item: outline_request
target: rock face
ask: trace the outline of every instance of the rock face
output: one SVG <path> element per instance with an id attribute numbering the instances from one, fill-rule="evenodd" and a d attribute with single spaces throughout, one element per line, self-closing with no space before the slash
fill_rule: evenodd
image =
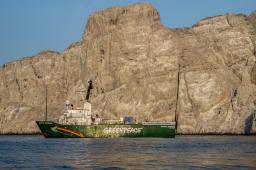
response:
<path id="1" fill-rule="evenodd" d="M 48 116 L 50 120 L 57 120 L 63 110 L 65 99 L 70 100 L 76 105 L 81 105 L 81 99 L 76 91 L 86 89 L 86 83 L 88 79 L 93 80 L 94 86 L 92 97 L 93 111 L 105 118 L 118 118 L 125 115 L 133 115 L 138 121 L 153 120 L 162 120 L 171 121 L 175 120 L 175 112 L 177 107 L 178 132 L 183 134 L 206 133 L 235 133 L 239 134 L 256 133 L 256 12 L 249 16 L 229 14 L 204 19 L 190 28 L 174 29 L 167 28 L 160 23 L 160 17 L 158 12 L 151 4 L 135 4 L 125 7 L 115 7 L 98 12 L 90 16 L 84 32 L 82 41 L 73 44 L 61 53 L 49 51 L 43 52 L 35 56 L 26 58 L 3 65 L 0 71 L 0 133 L 33 133 L 38 131 L 34 121 L 44 119 L 45 101 L 45 89 L 48 88 Z"/>

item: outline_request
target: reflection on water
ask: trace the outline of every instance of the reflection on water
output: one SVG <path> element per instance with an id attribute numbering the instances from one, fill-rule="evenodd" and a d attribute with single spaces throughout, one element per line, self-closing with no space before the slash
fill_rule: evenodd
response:
<path id="1" fill-rule="evenodd" d="M 103 139 L 45 139 L 41 136 L 0 136 L 0 169 L 20 168 L 27 169 L 207 169 L 256 169 L 256 136 L 247 137 L 245 136 L 178 136 L 174 139 L 148 138 L 125 138 Z"/>

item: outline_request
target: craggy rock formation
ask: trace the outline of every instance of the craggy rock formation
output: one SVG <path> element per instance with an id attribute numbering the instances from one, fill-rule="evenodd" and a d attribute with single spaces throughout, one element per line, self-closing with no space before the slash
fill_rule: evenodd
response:
<path id="1" fill-rule="evenodd" d="M 85 89 L 87 80 L 92 79 L 94 83 L 92 98 L 93 110 L 105 118 L 118 118 L 125 115 L 135 116 L 138 121 L 153 120 L 163 120 L 168 121 L 175 120 L 175 111 L 177 106 L 178 132 L 183 134 L 204 133 L 226 133 L 247 134 L 256 132 L 256 11 L 249 16 L 229 14 L 204 19 L 190 28 L 174 29 L 167 28 L 160 23 L 160 17 L 158 11 L 149 4 L 135 4 L 125 7 L 115 7 L 98 12 L 90 16 L 84 32 L 82 41 L 73 44 L 61 53 L 49 51 L 43 52 L 35 56 L 26 58 L 3 65 L 0 71 L 0 133 L 28 133 L 39 132 L 34 121 L 44 119 L 45 97 L 45 89 L 48 88 L 48 96 L 49 120 L 56 120 L 64 107 L 64 102 L 67 98 L 76 105 L 81 105 L 81 98 L 76 91 Z"/>

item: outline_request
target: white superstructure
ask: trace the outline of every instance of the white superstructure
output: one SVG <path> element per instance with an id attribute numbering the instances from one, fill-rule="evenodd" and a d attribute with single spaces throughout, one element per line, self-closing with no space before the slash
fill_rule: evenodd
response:
<path id="1" fill-rule="evenodd" d="M 69 106 L 73 104 L 66 104 L 67 108 L 67 110 L 60 116 L 59 123 L 64 124 L 82 125 L 91 125 L 92 123 L 92 116 L 91 107 L 91 103 L 87 102 L 85 102 L 83 108 L 77 108 L 73 109 L 73 108 Z"/>

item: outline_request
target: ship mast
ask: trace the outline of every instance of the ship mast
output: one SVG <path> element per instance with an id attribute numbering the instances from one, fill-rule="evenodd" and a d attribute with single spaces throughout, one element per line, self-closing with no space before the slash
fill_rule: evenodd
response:
<path id="1" fill-rule="evenodd" d="M 89 102 L 90 92 L 93 88 L 92 81 L 93 80 L 89 80 L 88 83 L 88 85 L 86 97 L 86 101 Z"/>
<path id="2" fill-rule="evenodd" d="M 180 76 L 180 63 L 178 67 L 177 81 L 176 96 L 176 100 L 175 115 L 175 127 L 177 132 L 178 122 L 178 115 L 179 117 L 178 113 L 179 115 L 178 111 L 179 112 L 178 108 L 179 102 L 179 90 Z"/>
<path id="3" fill-rule="evenodd" d="M 85 102 L 89 102 L 90 95 L 91 93 L 92 88 L 93 90 L 92 80 L 88 80 L 87 84 L 88 82 L 88 86 L 87 91 L 85 90 L 75 91 L 78 92 L 79 92 Z M 82 95 L 86 92 L 86 96 Z"/>
<path id="4" fill-rule="evenodd" d="M 48 109 L 48 105 L 47 107 L 48 103 L 47 98 L 48 94 L 48 90 L 46 85 L 45 94 L 45 121 L 47 121 Z"/>

